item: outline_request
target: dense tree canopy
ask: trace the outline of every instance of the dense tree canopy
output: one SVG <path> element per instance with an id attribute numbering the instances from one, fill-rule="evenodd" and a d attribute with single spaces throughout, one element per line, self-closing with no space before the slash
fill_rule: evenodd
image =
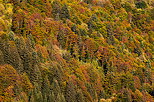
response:
<path id="1" fill-rule="evenodd" d="M 0 0 L 0 102 L 153 102 L 154 100 L 154 1 L 150 0 Z"/>

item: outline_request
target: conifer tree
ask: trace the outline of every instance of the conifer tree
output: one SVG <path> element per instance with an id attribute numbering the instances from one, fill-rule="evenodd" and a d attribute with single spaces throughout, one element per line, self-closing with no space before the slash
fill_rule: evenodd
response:
<path id="1" fill-rule="evenodd" d="M 68 11 L 68 7 L 65 3 L 61 9 L 60 18 L 63 19 L 69 19 L 70 18 L 69 9 Z"/>
<path id="2" fill-rule="evenodd" d="M 76 92 L 75 87 L 72 82 L 71 80 L 69 81 L 68 82 L 66 88 L 65 95 L 66 101 L 69 102 L 77 102 L 76 97 Z"/>
<path id="3" fill-rule="evenodd" d="M 53 1 L 52 6 L 52 13 L 53 17 L 55 20 L 59 20 L 60 18 L 61 6 L 59 1 L 58 0 L 54 0 L 56 1 Z"/>

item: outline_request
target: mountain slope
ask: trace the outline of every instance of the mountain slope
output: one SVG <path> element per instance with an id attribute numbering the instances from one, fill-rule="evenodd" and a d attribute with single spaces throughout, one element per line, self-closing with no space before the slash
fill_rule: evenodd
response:
<path id="1" fill-rule="evenodd" d="M 0 101 L 5 102 L 75 102 L 150 102 L 154 102 L 154 14 L 154 2 L 149 0 L 72 0 L 0 0 Z"/>

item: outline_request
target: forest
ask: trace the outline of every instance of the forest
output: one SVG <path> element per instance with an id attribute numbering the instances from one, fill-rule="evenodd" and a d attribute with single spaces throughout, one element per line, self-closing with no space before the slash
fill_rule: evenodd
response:
<path id="1" fill-rule="evenodd" d="M 154 0 L 0 0 L 0 102 L 154 102 Z"/>

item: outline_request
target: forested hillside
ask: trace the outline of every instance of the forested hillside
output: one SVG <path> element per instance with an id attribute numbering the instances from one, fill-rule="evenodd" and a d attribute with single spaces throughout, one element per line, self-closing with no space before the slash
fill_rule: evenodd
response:
<path id="1" fill-rule="evenodd" d="M 154 102 L 154 0 L 0 0 L 0 102 Z"/>

